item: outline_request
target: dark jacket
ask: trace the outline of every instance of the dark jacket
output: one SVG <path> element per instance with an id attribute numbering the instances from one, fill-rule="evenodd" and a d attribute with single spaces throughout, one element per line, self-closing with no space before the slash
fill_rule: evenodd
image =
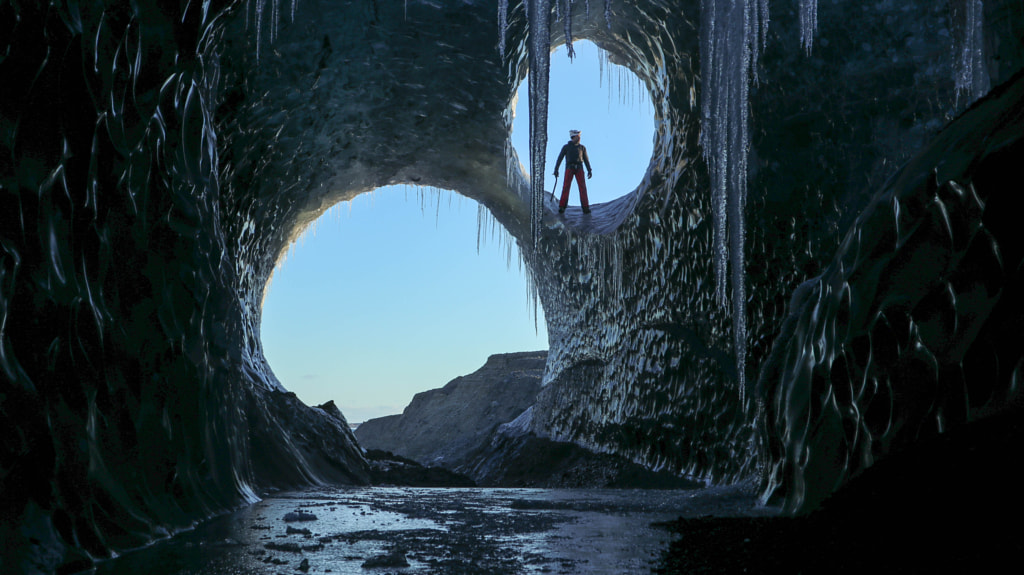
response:
<path id="1" fill-rule="evenodd" d="M 567 168 L 576 169 L 583 165 L 587 168 L 588 172 L 592 171 L 587 151 L 584 145 L 575 143 L 571 140 L 563 146 L 556 161 L 555 171 L 557 171 L 564 157 L 567 163 Z"/>

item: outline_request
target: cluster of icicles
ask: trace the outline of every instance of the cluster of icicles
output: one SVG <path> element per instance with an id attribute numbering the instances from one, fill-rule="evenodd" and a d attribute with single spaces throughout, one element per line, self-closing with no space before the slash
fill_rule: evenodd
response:
<path id="1" fill-rule="evenodd" d="M 769 0 L 701 0 L 701 61 L 702 79 L 700 144 L 709 168 L 715 220 L 713 246 L 716 291 L 721 306 L 731 305 L 739 390 L 745 389 L 746 323 L 746 300 L 744 274 L 745 209 L 749 147 L 749 95 L 751 83 L 756 82 L 759 54 L 766 44 L 769 19 Z M 546 149 L 552 1 L 556 18 L 563 20 L 568 53 L 572 55 L 572 22 L 573 0 L 523 0 L 528 24 L 530 135 L 531 232 L 534 249 L 539 244 L 544 208 L 544 182 Z M 983 65 L 984 0 L 950 0 L 951 5 L 964 12 L 964 22 L 954 65 L 957 92 L 972 102 L 988 91 L 988 78 Z M 800 43 L 810 55 L 817 32 L 818 0 L 795 0 L 798 4 Z M 252 0 L 256 32 L 257 58 L 262 37 L 263 19 L 270 18 L 271 41 L 279 25 L 279 7 L 284 0 Z M 504 59 L 509 7 L 509 0 L 498 0 L 499 50 Z M 606 24 L 610 27 L 612 20 L 610 0 L 605 0 L 604 12 Z M 298 0 L 291 0 L 290 5 L 293 20 Z M 590 0 L 584 0 L 587 14 L 590 10 Z"/>
<path id="2" fill-rule="evenodd" d="M 757 82 L 758 59 L 766 44 L 769 20 L 769 0 L 701 0 L 701 63 L 702 77 L 700 146 L 709 168 L 714 211 L 713 254 L 717 296 L 721 306 L 732 306 L 734 349 L 741 397 L 745 388 L 746 339 L 746 300 L 744 272 L 745 211 L 749 149 L 749 95 L 751 83 Z M 547 128 L 551 0 L 524 0 L 528 25 L 531 197 L 532 229 L 534 248 L 540 240 L 543 205 Z M 960 51 L 955 63 L 957 91 L 973 101 L 989 90 L 983 67 L 983 0 L 950 0 L 966 12 Z M 811 54 L 818 25 L 818 0 L 798 0 L 800 42 L 807 54 Z M 563 18 L 568 52 L 572 57 L 572 0 L 555 0 L 556 18 Z M 504 59 L 508 9 L 508 0 L 499 0 L 498 21 L 500 29 L 499 49 Z M 611 25 L 610 1 L 605 1 L 605 18 L 607 25 Z"/>

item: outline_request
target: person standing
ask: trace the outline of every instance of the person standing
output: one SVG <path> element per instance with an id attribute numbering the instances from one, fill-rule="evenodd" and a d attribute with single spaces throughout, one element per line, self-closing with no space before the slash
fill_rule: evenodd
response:
<path id="1" fill-rule="evenodd" d="M 563 213 L 567 207 L 572 176 L 576 178 L 582 209 L 585 214 L 590 213 L 586 184 L 583 173 L 583 166 L 587 168 L 587 178 L 592 178 L 592 171 L 586 148 L 580 143 L 581 135 L 580 130 L 570 130 L 570 140 L 562 148 L 558 156 L 554 172 L 555 177 L 558 178 L 558 170 L 563 158 L 567 160 L 561 197 L 559 203 L 559 214 Z"/>

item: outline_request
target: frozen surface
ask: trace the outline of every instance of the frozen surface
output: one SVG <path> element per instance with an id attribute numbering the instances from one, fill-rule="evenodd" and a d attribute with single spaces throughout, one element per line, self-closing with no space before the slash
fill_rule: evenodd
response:
<path id="1" fill-rule="evenodd" d="M 96 575 L 148 574 L 153 575 L 214 575 L 292 572 L 306 559 L 310 571 L 355 575 L 374 571 L 362 566 L 367 560 L 399 550 L 409 564 L 401 573 L 445 575 L 490 573 L 504 575 L 554 572 L 583 575 L 617 575 L 646 572 L 661 555 L 670 539 L 669 533 L 650 524 L 679 517 L 772 515 L 772 510 L 757 507 L 754 498 L 735 488 L 690 491 L 376 488 L 325 489 L 277 495 L 184 534 L 101 565 Z M 298 510 L 311 520 L 286 522 L 285 516 Z"/>

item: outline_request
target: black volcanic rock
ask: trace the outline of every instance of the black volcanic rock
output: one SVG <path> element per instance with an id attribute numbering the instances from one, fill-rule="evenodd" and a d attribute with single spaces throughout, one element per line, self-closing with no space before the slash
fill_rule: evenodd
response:
<path id="1" fill-rule="evenodd" d="M 469 375 L 457 377 L 443 387 L 417 394 L 402 414 L 373 419 L 361 424 L 354 433 L 364 448 L 388 451 L 427 465 L 438 465 L 453 469 L 457 467 L 467 454 L 486 442 L 498 426 L 513 420 L 534 403 L 541 386 L 547 351 L 491 355 L 481 368 Z"/>
<path id="2" fill-rule="evenodd" d="M 374 485 L 391 485 L 421 487 L 475 487 L 477 483 L 465 475 L 437 466 L 425 466 L 415 461 L 380 450 L 372 449 L 367 451 L 365 455 L 369 463 L 371 480 Z"/>

